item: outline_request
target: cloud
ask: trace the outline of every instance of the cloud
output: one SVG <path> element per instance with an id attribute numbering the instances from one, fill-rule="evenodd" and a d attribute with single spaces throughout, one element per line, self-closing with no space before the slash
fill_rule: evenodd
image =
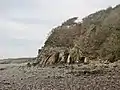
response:
<path id="1" fill-rule="evenodd" d="M 41 47 L 47 37 L 47 35 L 53 27 L 54 27 L 60 24 L 65 20 L 66 20 L 71 17 L 75 16 L 79 16 L 81 19 L 86 16 L 92 13 L 101 9 L 106 8 L 110 6 L 114 6 L 120 3 L 120 0 L 113 0 L 115 1 L 107 0 L 0 0 L 0 58 L 16 57 L 31 56 L 36 56 L 37 49 Z"/>

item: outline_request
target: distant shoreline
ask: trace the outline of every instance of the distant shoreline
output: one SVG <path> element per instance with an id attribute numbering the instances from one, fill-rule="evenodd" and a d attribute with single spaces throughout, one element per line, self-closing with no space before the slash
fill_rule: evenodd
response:
<path id="1" fill-rule="evenodd" d="M 18 60 L 31 59 L 35 59 L 37 57 L 25 57 L 21 58 L 10 58 L 0 59 L 1 60 Z"/>

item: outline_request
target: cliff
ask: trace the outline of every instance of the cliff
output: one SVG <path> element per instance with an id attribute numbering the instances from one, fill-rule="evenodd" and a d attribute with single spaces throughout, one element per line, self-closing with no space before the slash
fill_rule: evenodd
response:
<path id="1" fill-rule="evenodd" d="M 75 21 L 79 18 L 77 17 L 75 17 L 71 18 L 64 22 L 59 26 L 53 29 L 52 29 L 51 33 L 45 43 L 44 47 L 43 47 L 39 50 L 38 51 L 38 55 L 36 61 L 37 61 L 36 64 L 38 64 L 42 66 L 57 64 L 61 64 L 68 63 L 66 64 L 82 63 L 86 64 L 91 62 L 94 61 L 106 62 L 106 61 L 110 63 L 114 62 L 120 59 L 120 5 L 115 6 L 114 8 L 110 7 L 104 10 L 99 11 L 88 16 L 84 18 L 83 18 L 81 22 L 77 22 Z"/>

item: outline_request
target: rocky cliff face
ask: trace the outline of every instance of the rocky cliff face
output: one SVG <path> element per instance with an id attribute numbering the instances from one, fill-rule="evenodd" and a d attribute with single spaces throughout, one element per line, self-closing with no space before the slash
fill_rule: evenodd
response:
<path id="1" fill-rule="evenodd" d="M 37 63 L 39 63 L 39 65 L 44 66 L 48 65 L 65 63 L 69 64 L 74 63 L 88 63 L 93 60 L 100 60 L 104 61 L 113 62 L 120 59 L 120 5 L 119 5 L 115 7 L 114 8 L 110 7 L 105 10 L 102 10 L 88 16 L 84 18 L 82 22 L 76 23 L 77 17 L 72 18 L 61 24 L 63 25 L 59 26 L 52 30 L 50 35 L 46 41 L 44 47 L 40 50 L 39 51 L 37 58 Z"/>

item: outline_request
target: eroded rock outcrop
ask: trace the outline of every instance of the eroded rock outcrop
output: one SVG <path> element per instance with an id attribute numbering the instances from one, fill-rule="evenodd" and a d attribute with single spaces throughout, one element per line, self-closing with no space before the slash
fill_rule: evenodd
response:
<path id="1" fill-rule="evenodd" d="M 48 65 L 63 64 L 73 64 L 77 63 L 75 64 L 82 63 L 88 63 L 88 61 L 87 56 L 86 58 L 83 54 L 82 56 L 82 53 L 79 49 L 79 48 L 75 46 L 76 47 L 74 47 L 70 49 L 71 48 L 67 49 L 69 48 L 60 47 L 52 48 L 54 47 L 49 47 L 45 48 L 38 58 L 37 59 L 39 60 L 39 64 L 43 67 Z"/>

